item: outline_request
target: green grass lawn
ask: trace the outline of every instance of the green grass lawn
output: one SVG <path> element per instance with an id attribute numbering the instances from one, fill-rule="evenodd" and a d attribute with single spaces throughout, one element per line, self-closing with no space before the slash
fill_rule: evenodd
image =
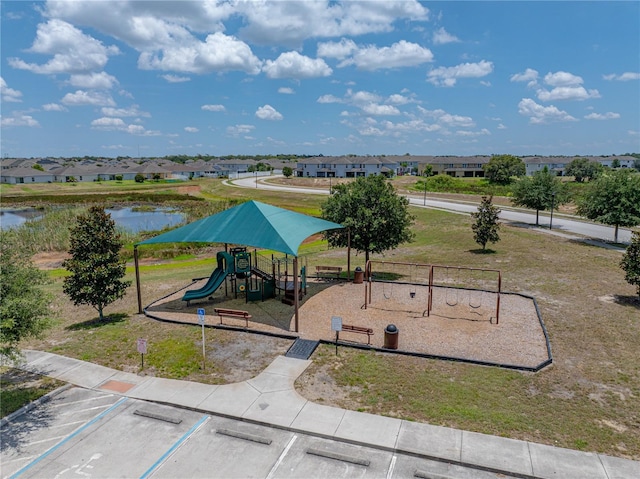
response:
<path id="1" fill-rule="evenodd" d="M 326 382 L 342 393 L 323 396 L 322 403 L 385 415 L 611 455 L 640 459 L 640 302 L 618 266 L 621 253 L 546 234 L 540 230 L 503 225 L 500 242 L 490 246 L 494 253 L 479 255 L 473 241 L 470 216 L 416 208 L 415 241 L 374 259 L 476 267 L 502 270 L 504 290 L 534 295 L 549 333 L 554 359 L 553 365 L 536 374 L 341 348 L 339 356 L 329 347 L 319 348 L 300 383 Z M 56 327 L 43 339 L 25 345 L 91 361 L 121 370 L 137 370 L 140 358 L 135 349 L 135 339 L 145 334 L 153 342 L 156 356 L 148 360 L 156 375 L 207 382 L 220 382 L 227 362 L 213 361 L 201 372 L 200 329 L 192 327 L 160 323 L 138 316 L 135 289 L 131 288 L 125 298 L 106 309 L 115 319 L 105 324 L 95 324 L 95 310 L 75 307 L 61 293 L 62 272 L 52 271 L 53 283 L 47 287 L 56 295 L 59 314 Z M 214 266 L 212 253 L 179 260 L 142 264 L 142 297 L 145 305 L 187 284 L 191 278 L 208 276 Z M 210 199 L 254 199 L 308 214 L 318 214 L 323 197 L 314 195 L 305 196 L 257 189 L 228 188 L 217 181 L 201 183 L 200 196 Z M 329 249 L 320 238 L 313 238 L 302 248 L 316 264 L 346 265 L 346 251 Z M 234 341 L 233 333 L 208 330 L 207 343 L 223 345 Z M 352 268 L 363 262 L 362 254 L 352 259 Z"/>

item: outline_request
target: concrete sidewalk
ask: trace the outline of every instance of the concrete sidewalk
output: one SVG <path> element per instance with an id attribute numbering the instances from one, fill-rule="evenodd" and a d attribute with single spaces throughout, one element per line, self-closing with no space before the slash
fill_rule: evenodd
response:
<path id="1" fill-rule="evenodd" d="M 245 420 L 336 440 L 408 454 L 520 477 L 578 479 L 640 479 L 640 462 L 598 454 L 582 452 L 522 441 L 346 410 L 309 402 L 294 390 L 294 381 L 309 365 L 311 361 L 279 357 L 259 375 L 249 380 L 229 385 L 213 385 L 143 376 L 123 372 L 86 362 L 40 351 L 25 351 L 26 361 L 21 365 L 22 369 L 48 376 L 88 389 L 106 390 L 133 398 L 175 405 L 210 413 Z"/>

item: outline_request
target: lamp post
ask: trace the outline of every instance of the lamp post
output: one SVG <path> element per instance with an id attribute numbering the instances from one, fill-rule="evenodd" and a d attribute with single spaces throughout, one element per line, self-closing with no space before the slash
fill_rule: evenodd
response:
<path id="1" fill-rule="evenodd" d="M 549 229 L 552 230 L 553 212 L 555 204 L 555 198 L 556 194 L 555 191 L 553 192 L 552 193 L 551 211 L 550 216 L 550 225 Z"/>
<path id="2" fill-rule="evenodd" d="M 426 200 L 427 186 L 427 182 L 425 177 L 424 180 L 424 191 L 423 202 L 423 206 L 426 206 Z"/>
<path id="3" fill-rule="evenodd" d="M 329 192 L 331 196 L 332 193 L 332 178 L 333 177 L 329 176 L 330 190 Z"/>
<path id="4" fill-rule="evenodd" d="M 255 178 L 255 185 L 257 189 L 258 187 L 257 174 L 257 170 L 258 169 L 254 170 Z"/>

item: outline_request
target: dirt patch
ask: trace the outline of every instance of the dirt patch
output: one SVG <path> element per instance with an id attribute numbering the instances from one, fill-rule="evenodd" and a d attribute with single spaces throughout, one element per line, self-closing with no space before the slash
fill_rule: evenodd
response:
<path id="1" fill-rule="evenodd" d="M 32 257 L 32 261 L 34 265 L 38 268 L 43 270 L 47 270 L 56 269 L 61 267 L 64 260 L 70 258 L 69 254 L 65 252 L 42 252 L 36 254 Z"/>

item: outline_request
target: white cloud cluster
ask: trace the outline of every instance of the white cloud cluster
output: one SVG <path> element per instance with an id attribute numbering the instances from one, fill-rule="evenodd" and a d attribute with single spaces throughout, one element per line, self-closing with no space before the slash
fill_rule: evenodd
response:
<path id="1" fill-rule="evenodd" d="M 0 126 L 5 127 L 20 127 L 24 126 L 29 127 L 38 127 L 40 126 L 39 122 L 30 115 L 26 114 L 22 112 L 13 112 L 11 116 L 9 117 L 2 116 L 0 120 Z"/>
<path id="2" fill-rule="evenodd" d="M 283 119 L 283 115 L 270 105 L 266 104 L 265 106 L 259 107 L 255 113 L 256 117 L 263 120 L 278 121 Z"/>
<path id="3" fill-rule="evenodd" d="M 543 83 L 547 85 L 551 89 L 546 89 L 540 86 L 538 81 L 539 75 L 537 71 L 533 69 L 527 68 L 525 72 L 512 75 L 509 79 L 513 82 L 528 82 L 527 86 L 536 90 L 536 95 L 539 100 L 544 102 L 564 100 L 575 100 L 580 101 L 595 98 L 600 98 L 600 93 L 596 89 L 587 90 L 582 86 L 583 80 L 581 77 L 565 71 L 551 72 L 547 73 L 543 79 Z"/>
<path id="4" fill-rule="evenodd" d="M 19 91 L 8 87 L 6 81 L 0 76 L 0 95 L 3 102 L 21 102 L 22 93 Z"/>
<path id="5" fill-rule="evenodd" d="M 319 57 L 330 58 L 341 60 L 337 67 L 341 68 L 353 65 L 360 70 L 373 71 L 381 69 L 417 66 L 421 64 L 433 61 L 433 54 L 429 49 L 414 43 L 403 40 L 395 43 L 388 47 L 379 47 L 371 45 L 359 46 L 352 40 L 343 38 L 338 42 L 322 42 L 318 44 L 317 53 Z"/>
<path id="6" fill-rule="evenodd" d="M 101 117 L 91 122 L 91 128 L 96 130 L 109 131 L 118 131 L 139 136 L 158 136 L 161 134 L 156 131 L 146 130 L 142 125 L 132 124 L 128 124 L 120 118 L 108 117 Z"/>
<path id="7" fill-rule="evenodd" d="M 208 104 L 200 106 L 202 107 L 200 108 L 205 111 L 218 112 L 222 112 L 226 110 L 224 105 L 218 104 Z"/>
<path id="8" fill-rule="evenodd" d="M 620 118 L 620 114 L 612 112 L 608 112 L 603 114 L 596 113 L 592 113 L 585 116 L 584 117 L 585 119 L 590 120 L 607 120 L 616 119 Z"/>
<path id="9" fill-rule="evenodd" d="M 263 70 L 267 77 L 272 79 L 289 78 L 303 79 L 307 78 L 324 77 L 331 75 L 332 69 L 321 59 L 313 59 L 294 51 L 282 53 L 275 61 L 267 60 L 264 65 Z"/>
<path id="10" fill-rule="evenodd" d="M 640 80 L 640 72 L 626 72 L 622 74 L 611 74 L 602 76 L 604 79 L 610 81 L 627 81 Z"/>
<path id="11" fill-rule="evenodd" d="M 148 117 L 152 116 L 147 112 L 139 110 L 139 105 L 134 104 L 127 108 L 121 108 L 105 107 L 101 108 L 101 111 L 104 116 L 117 117 Z"/>
<path id="12" fill-rule="evenodd" d="M 479 78 L 484 77 L 492 73 L 494 67 L 492 62 L 483 60 L 477 63 L 466 63 L 451 67 L 439 67 L 432 70 L 427 74 L 427 80 L 434 85 L 440 86 L 451 87 L 455 85 L 458 79 L 463 78 Z"/>
<path id="13" fill-rule="evenodd" d="M 455 36 L 451 34 L 446 31 L 444 27 L 442 27 L 433 33 L 433 43 L 436 45 L 440 45 L 450 43 L 456 43 L 461 41 Z"/>
<path id="14" fill-rule="evenodd" d="M 89 105 L 94 106 L 106 106 L 115 107 L 116 104 L 110 95 L 97 91 L 91 91 L 77 90 L 76 92 L 67 94 L 62 98 L 61 102 L 66 105 L 73 106 L 85 106 Z"/>
<path id="15" fill-rule="evenodd" d="M 36 37 L 29 52 L 54 56 L 49 61 L 43 64 L 29 63 L 17 58 L 8 58 L 9 63 L 12 67 L 29 71 L 40 74 L 75 74 L 95 72 L 103 69 L 108 60 L 109 56 L 119 54 L 119 49 L 115 46 L 104 46 L 101 42 L 90 36 L 83 33 L 76 27 L 64 21 L 57 19 L 51 19 L 47 23 L 39 24 Z"/>
<path id="16" fill-rule="evenodd" d="M 578 121 L 565 111 L 560 110 L 554 106 L 543 106 L 538 104 L 533 100 L 529 98 L 523 98 L 518 105 L 518 110 L 521 115 L 529 117 L 530 124 L 541 124 L 560 121 Z"/>

